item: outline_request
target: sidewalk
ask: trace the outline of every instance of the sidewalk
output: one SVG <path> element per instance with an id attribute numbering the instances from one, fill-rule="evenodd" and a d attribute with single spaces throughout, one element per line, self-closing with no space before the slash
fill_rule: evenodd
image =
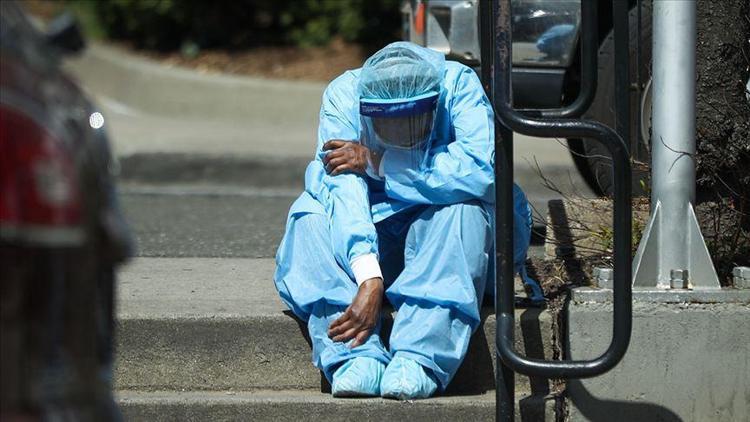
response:
<path id="1" fill-rule="evenodd" d="M 235 76 L 202 74 L 192 70 L 168 67 L 110 46 L 94 43 L 82 55 L 66 64 L 68 69 L 94 97 L 102 108 L 117 155 L 127 156 L 139 153 L 165 153 L 239 155 L 283 157 L 311 157 L 314 150 L 319 107 L 324 85 L 319 83 L 281 81 Z"/>

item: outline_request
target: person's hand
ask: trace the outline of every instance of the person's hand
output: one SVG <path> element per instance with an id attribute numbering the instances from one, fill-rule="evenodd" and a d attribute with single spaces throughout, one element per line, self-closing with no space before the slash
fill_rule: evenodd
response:
<path id="1" fill-rule="evenodd" d="M 342 316 L 335 320 L 330 326 L 328 330 L 328 336 L 335 342 L 345 342 L 354 339 L 350 346 L 352 348 L 356 347 L 364 343 L 368 338 L 377 324 L 380 316 L 384 287 L 382 278 L 372 278 L 365 281 L 360 285 L 357 293 L 352 303 L 345 311 Z"/>
<path id="2" fill-rule="evenodd" d="M 333 176 L 347 172 L 365 175 L 370 153 L 368 148 L 358 142 L 339 140 L 330 140 L 323 145 L 323 151 L 328 151 L 323 160 L 327 173 Z"/>

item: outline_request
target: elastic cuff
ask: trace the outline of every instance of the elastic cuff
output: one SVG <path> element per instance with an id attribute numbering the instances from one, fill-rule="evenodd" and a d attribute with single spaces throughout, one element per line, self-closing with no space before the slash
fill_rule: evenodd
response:
<path id="1" fill-rule="evenodd" d="M 377 255 L 373 253 L 357 256 L 350 262 L 350 266 L 355 277 L 355 280 L 358 286 L 362 284 L 365 281 L 372 278 L 382 278 L 382 273 L 378 262 Z"/>

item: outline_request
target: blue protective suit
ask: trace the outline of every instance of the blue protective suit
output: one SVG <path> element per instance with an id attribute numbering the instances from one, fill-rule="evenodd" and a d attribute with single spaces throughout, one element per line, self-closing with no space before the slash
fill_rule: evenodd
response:
<path id="1" fill-rule="evenodd" d="M 433 60 L 444 70 L 434 128 L 425 166 L 420 169 L 411 168 L 397 152 L 387 151 L 383 157 L 384 181 L 356 174 L 327 175 L 322 160 L 322 144 L 331 139 L 358 140 L 360 135 L 359 100 L 356 88 L 361 69 L 348 71 L 329 84 L 323 96 L 318 136 L 317 154 L 306 170 L 305 191 L 293 204 L 288 216 L 286 232 L 278 251 L 275 283 L 282 299 L 299 318 L 307 321 L 313 348 L 312 361 L 331 381 L 333 373 L 342 362 L 358 356 L 372 357 L 387 364 L 394 355 L 413 360 L 432 371 L 443 390 L 448 384 L 466 353 L 471 335 L 479 324 L 481 300 L 493 270 L 494 144 L 493 113 L 475 71 L 461 64 L 445 61 L 441 54 L 415 46 L 415 50 Z M 343 313 L 357 292 L 351 262 L 363 254 L 377 254 L 386 285 L 386 297 L 397 312 L 390 340 L 390 353 L 384 346 L 376 330 L 363 345 L 350 349 L 346 344 L 333 342 L 327 335 L 328 326 Z M 522 253 L 524 260 L 528 239 Z"/>

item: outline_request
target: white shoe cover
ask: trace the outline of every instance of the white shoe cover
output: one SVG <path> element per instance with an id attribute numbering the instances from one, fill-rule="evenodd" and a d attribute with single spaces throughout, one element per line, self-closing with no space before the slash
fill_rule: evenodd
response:
<path id="1" fill-rule="evenodd" d="M 413 360 L 396 356 L 388 365 L 383 376 L 380 388 L 382 397 L 403 400 L 407 400 L 422 399 L 431 397 L 437 389 L 437 384 L 434 379 L 430 376 L 422 366 Z"/>
<path id="2" fill-rule="evenodd" d="M 373 358 L 365 357 L 356 357 L 347 361 L 333 373 L 332 390 L 333 397 L 372 397 L 380 395 L 380 383 L 386 366 L 381 362 Z"/>

